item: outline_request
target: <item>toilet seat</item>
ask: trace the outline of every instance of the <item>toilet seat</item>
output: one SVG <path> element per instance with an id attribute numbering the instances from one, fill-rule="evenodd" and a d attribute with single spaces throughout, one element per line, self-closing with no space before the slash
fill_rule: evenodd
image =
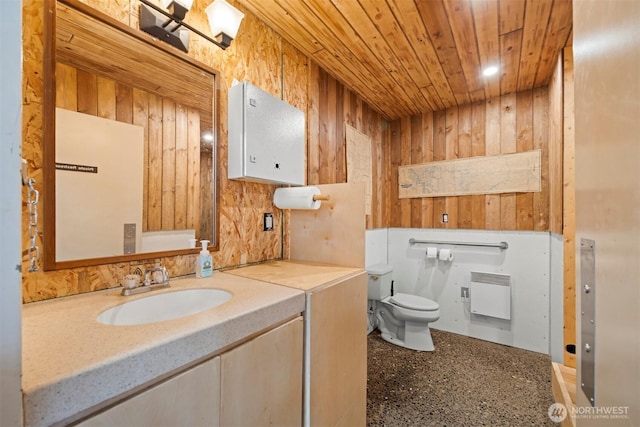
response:
<path id="1" fill-rule="evenodd" d="M 388 299 L 391 303 L 404 308 L 419 311 L 434 311 L 439 309 L 439 304 L 436 302 L 426 298 L 414 295 L 407 294 L 401 293 L 397 293 L 392 296 Z"/>

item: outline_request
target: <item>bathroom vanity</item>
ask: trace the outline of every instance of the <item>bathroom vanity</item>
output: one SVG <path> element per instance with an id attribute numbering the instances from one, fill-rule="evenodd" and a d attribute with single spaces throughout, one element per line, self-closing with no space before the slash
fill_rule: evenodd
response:
<path id="1" fill-rule="evenodd" d="M 361 184 L 325 184 L 318 188 L 331 199 L 316 211 L 291 212 L 291 260 L 264 263 L 215 273 L 211 277 L 199 279 L 192 277 L 172 280 L 170 288 L 125 297 L 116 289 L 24 305 L 23 310 L 23 396 L 25 427 L 57 425 L 213 425 L 351 426 L 366 424 L 366 322 L 367 277 L 364 268 L 364 192 Z M 201 312 L 169 320 L 123 326 L 98 323 L 98 315 L 122 303 L 161 294 L 201 288 L 214 288 L 233 294 L 227 302 Z"/>
<path id="2" fill-rule="evenodd" d="M 158 420 L 171 425 L 227 425 L 231 422 L 244 425 L 272 424 L 281 425 L 302 425 L 302 371 L 303 331 L 301 314 L 304 310 L 305 297 L 302 291 L 223 273 L 217 273 L 207 279 L 185 278 L 171 281 L 171 288 L 123 298 L 118 289 L 25 305 L 23 309 L 23 393 L 25 426 L 72 425 L 158 425 Z M 176 319 L 138 325 L 116 326 L 97 323 L 96 318 L 100 313 L 119 304 L 158 293 L 173 292 L 193 288 L 216 288 L 232 293 L 230 300 L 212 309 Z"/>
<path id="3" fill-rule="evenodd" d="M 299 426 L 301 422 L 301 409 L 302 383 L 301 379 L 302 361 L 302 316 L 283 324 L 233 349 L 174 376 L 79 423 L 78 426 L 148 426 L 171 425 L 199 426 L 260 425 Z M 276 386 L 279 393 L 272 392 Z"/>
<path id="4" fill-rule="evenodd" d="M 366 424 L 367 336 L 366 314 L 367 276 L 364 269 L 301 261 L 285 260 L 251 266 L 227 271 L 231 274 L 277 284 L 304 291 L 306 295 L 305 327 L 304 410 L 304 426 L 362 426 Z"/>

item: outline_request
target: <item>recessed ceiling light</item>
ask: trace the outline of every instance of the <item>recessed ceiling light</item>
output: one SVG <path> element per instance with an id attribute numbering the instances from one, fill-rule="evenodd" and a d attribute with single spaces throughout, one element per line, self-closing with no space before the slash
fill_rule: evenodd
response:
<path id="1" fill-rule="evenodd" d="M 482 71 L 483 76 L 488 77 L 494 75 L 498 72 L 499 68 L 496 66 L 488 66 Z"/>

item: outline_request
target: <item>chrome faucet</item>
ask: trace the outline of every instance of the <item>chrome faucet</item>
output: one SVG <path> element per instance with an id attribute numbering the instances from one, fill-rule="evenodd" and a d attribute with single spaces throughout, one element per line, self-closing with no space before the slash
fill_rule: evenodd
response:
<path id="1" fill-rule="evenodd" d="M 166 267 L 159 265 L 146 269 L 145 278 L 143 282 L 143 286 L 164 285 L 169 286 L 169 280 L 168 273 Z"/>
<path id="2" fill-rule="evenodd" d="M 165 288 L 170 286 L 169 281 L 169 276 L 166 267 L 161 265 L 157 265 L 146 270 L 144 274 L 144 280 L 138 285 L 131 288 L 124 288 L 121 293 L 124 296 L 132 295 L 145 292 L 152 291 L 150 290 Z"/>

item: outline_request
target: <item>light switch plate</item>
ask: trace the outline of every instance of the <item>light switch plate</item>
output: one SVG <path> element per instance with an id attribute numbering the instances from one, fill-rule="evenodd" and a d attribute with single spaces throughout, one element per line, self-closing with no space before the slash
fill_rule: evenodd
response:
<path id="1" fill-rule="evenodd" d="M 136 223 L 124 223 L 124 231 L 123 248 L 124 254 L 132 254 L 136 253 Z"/>
<path id="2" fill-rule="evenodd" d="M 273 220 L 273 214 L 271 213 L 264 213 L 263 220 L 263 231 L 273 231 L 274 227 Z"/>

